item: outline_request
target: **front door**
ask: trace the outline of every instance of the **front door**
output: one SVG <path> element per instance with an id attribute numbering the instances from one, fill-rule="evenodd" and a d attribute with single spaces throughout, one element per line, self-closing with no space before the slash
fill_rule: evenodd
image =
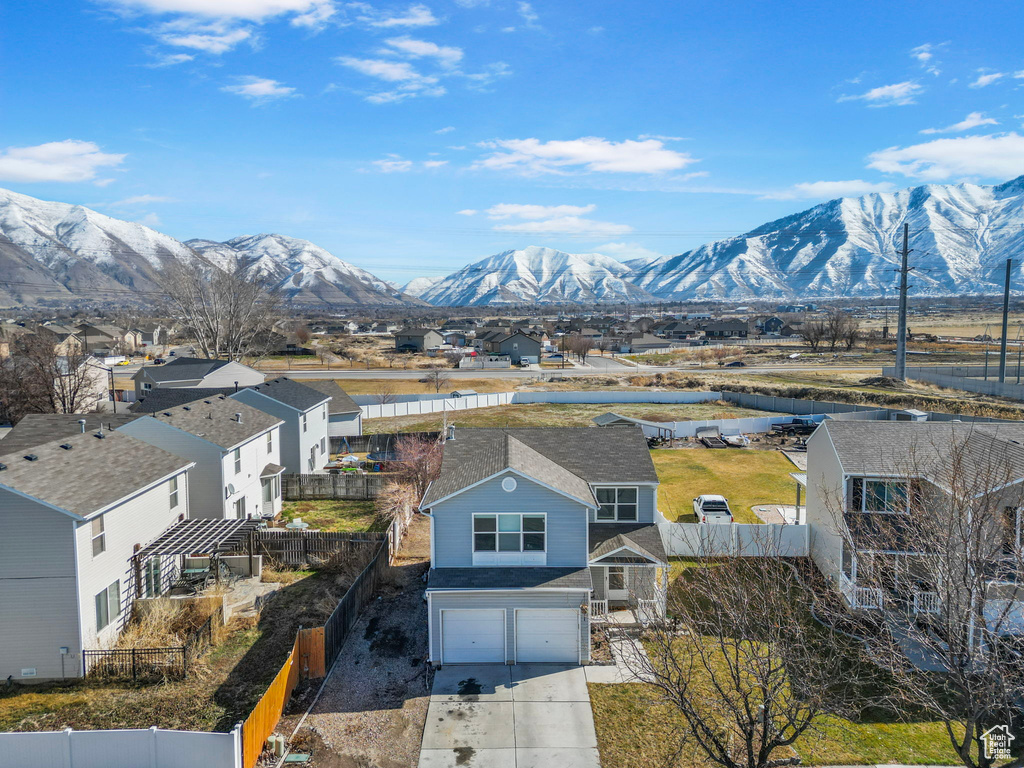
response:
<path id="1" fill-rule="evenodd" d="M 608 566 L 606 569 L 606 589 L 607 599 L 613 602 L 628 601 L 629 597 L 626 566 Z"/>

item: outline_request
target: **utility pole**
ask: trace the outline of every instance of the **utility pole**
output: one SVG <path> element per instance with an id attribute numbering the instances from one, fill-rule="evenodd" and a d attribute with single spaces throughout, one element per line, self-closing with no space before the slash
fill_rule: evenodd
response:
<path id="1" fill-rule="evenodd" d="M 901 253 L 900 284 L 899 309 L 895 373 L 898 380 L 906 382 L 906 358 L 907 312 L 908 277 L 910 270 L 908 259 L 911 249 L 909 249 L 909 224 L 905 222 L 903 230 L 903 245 Z"/>
<path id="2" fill-rule="evenodd" d="M 1010 294 L 1010 287 L 1012 263 L 1012 259 L 1007 259 L 1004 286 L 1001 338 L 999 373 L 998 382 L 1005 383 L 1007 349 L 1008 317 Z"/>

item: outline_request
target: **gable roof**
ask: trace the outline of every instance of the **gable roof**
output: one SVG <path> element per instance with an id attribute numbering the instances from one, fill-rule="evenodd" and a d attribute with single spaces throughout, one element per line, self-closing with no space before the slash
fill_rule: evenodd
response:
<path id="1" fill-rule="evenodd" d="M 419 328 L 413 327 L 411 328 L 403 328 L 395 331 L 393 335 L 400 336 L 422 337 L 430 333 L 441 334 L 438 330 L 430 328 Z"/>
<path id="2" fill-rule="evenodd" d="M 152 418 L 199 437 L 224 449 L 230 449 L 284 422 L 280 419 L 241 402 L 219 395 L 151 414 Z M 236 412 L 242 415 L 241 422 L 235 419 Z"/>
<path id="3" fill-rule="evenodd" d="M 83 426 L 79 421 L 85 421 L 84 431 L 88 432 L 101 430 L 112 431 L 140 417 L 140 414 L 108 414 L 26 414 L 11 431 L 0 442 L 0 454 L 10 454 L 24 452 L 35 446 L 83 433 Z"/>
<path id="4" fill-rule="evenodd" d="M 231 363 L 233 361 L 199 358 L 177 357 L 169 362 L 158 366 L 142 366 L 137 375 L 145 374 L 154 381 L 159 382 L 201 379 L 213 372 Z"/>
<path id="5" fill-rule="evenodd" d="M 579 428 L 455 429 L 455 439 L 446 441 L 440 474 L 428 489 L 421 506 L 426 507 L 507 469 L 512 469 L 589 504 L 595 504 L 588 483 L 644 482 L 657 483 L 658 479 L 642 430 L 635 426 L 614 426 L 600 429 Z"/>
<path id="6" fill-rule="evenodd" d="M 140 491 L 155 482 L 194 465 L 192 461 L 175 455 L 119 432 L 104 432 L 102 440 L 90 431 L 31 447 L 35 460 L 26 460 L 23 452 L 0 456 L 0 463 L 6 464 L 6 469 L 0 470 L 0 485 L 80 517 L 86 517 Z"/>
<path id="7" fill-rule="evenodd" d="M 598 560 L 624 548 L 630 549 L 642 556 L 656 562 L 668 562 L 662 538 L 657 525 L 646 523 L 591 523 L 589 527 L 589 556 L 592 561 Z"/>
<path id="8" fill-rule="evenodd" d="M 335 379 L 304 379 L 301 383 L 305 386 L 315 389 L 332 398 L 328 406 L 329 414 L 337 414 L 356 413 L 361 411 L 360 407 L 340 386 Z"/>
<path id="9" fill-rule="evenodd" d="M 327 401 L 330 396 L 314 388 L 310 387 L 286 377 L 280 377 L 246 388 L 257 392 L 300 411 L 305 411 Z"/>
<path id="10" fill-rule="evenodd" d="M 149 390 L 128 408 L 131 413 L 140 414 L 150 414 L 202 399 L 207 399 L 222 395 L 231 394 L 235 391 L 234 387 L 214 388 L 186 388 L 164 387 Z"/>

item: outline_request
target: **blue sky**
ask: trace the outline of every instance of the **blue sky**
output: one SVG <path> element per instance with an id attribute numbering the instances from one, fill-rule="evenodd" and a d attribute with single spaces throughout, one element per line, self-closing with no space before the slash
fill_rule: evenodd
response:
<path id="1" fill-rule="evenodd" d="M 8 7 L 0 33 L 0 185 L 32 196 L 88 205 L 110 215 L 146 223 L 181 239 L 275 232 L 308 239 L 389 280 L 441 274 L 504 249 L 535 244 L 622 257 L 677 253 L 836 197 L 927 183 L 998 182 L 1024 173 L 1024 10 L 1015 2 L 771 3 L 452 0 L 365 3 L 336 0 L 54 0 Z"/>

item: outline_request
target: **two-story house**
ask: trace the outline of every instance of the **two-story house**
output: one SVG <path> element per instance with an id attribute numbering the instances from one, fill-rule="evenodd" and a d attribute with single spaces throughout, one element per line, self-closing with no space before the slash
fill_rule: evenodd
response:
<path id="1" fill-rule="evenodd" d="M 436 329 L 408 327 L 394 331 L 395 345 L 396 351 L 411 352 L 421 352 L 440 346 L 443 342 L 443 337 Z"/>
<path id="2" fill-rule="evenodd" d="M 305 386 L 313 388 L 330 398 L 328 409 L 329 418 L 328 433 L 330 437 L 345 437 L 362 435 L 362 411 L 360 407 L 338 384 L 335 379 L 304 379 L 301 383 Z"/>
<path id="3" fill-rule="evenodd" d="M 244 519 L 248 517 L 276 516 L 281 510 L 281 431 L 282 419 L 222 395 L 174 407 L 132 420 L 117 430 L 194 462 L 189 485 L 190 517 L 213 519 Z M 126 463 L 124 471 L 131 472 L 131 463 Z"/>
<path id="4" fill-rule="evenodd" d="M 104 648 L 114 640 L 138 590 L 132 588 L 131 560 L 136 548 L 146 545 L 189 513 L 188 471 L 194 462 L 120 433 L 93 429 L 33 445 L 23 429 L 16 452 L 8 452 L 0 441 L 0 659 L 0 678 L 31 682 L 81 676 L 83 648 Z M 160 578 L 173 578 L 176 563 L 167 563 Z M 51 423 L 43 423 L 40 436 L 46 436 Z"/>
<path id="5" fill-rule="evenodd" d="M 851 610 L 897 612 L 914 618 L 941 612 L 945 607 L 943 564 L 961 559 L 955 551 L 939 555 L 951 540 L 958 547 L 975 547 L 968 539 L 956 539 L 959 526 L 944 523 L 972 515 L 991 519 L 992 545 L 1006 547 L 1008 571 L 997 557 L 985 565 L 993 570 L 984 598 L 1004 607 L 1009 600 L 1008 624 L 1024 635 L 1024 574 L 1018 572 L 1024 511 L 1024 425 L 1017 423 L 975 423 L 912 421 L 851 421 L 825 420 L 808 440 L 807 503 L 806 519 L 811 528 L 810 553 L 819 570 L 836 586 Z"/>
<path id="6" fill-rule="evenodd" d="M 587 663 L 590 658 L 590 621 L 617 606 L 630 607 L 650 618 L 663 614 L 668 563 L 656 521 L 658 479 L 642 430 L 631 426 L 602 428 L 451 429 L 446 437 L 440 474 L 430 485 L 420 505 L 431 521 L 431 564 L 427 589 L 430 660 L 433 664 L 554 662 Z"/>
<path id="7" fill-rule="evenodd" d="M 141 367 L 132 377 L 138 399 L 145 396 L 150 390 L 161 388 L 237 388 L 262 383 L 265 377 L 262 373 L 240 363 L 232 361 L 201 358 L 178 357 L 165 364 Z"/>
<path id="8" fill-rule="evenodd" d="M 285 377 L 280 377 L 230 394 L 230 399 L 242 402 L 281 419 L 281 432 L 280 461 L 286 472 L 297 474 L 323 473 L 325 464 L 329 461 L 329 409 L 331 397 L 316 389 Z"/>

